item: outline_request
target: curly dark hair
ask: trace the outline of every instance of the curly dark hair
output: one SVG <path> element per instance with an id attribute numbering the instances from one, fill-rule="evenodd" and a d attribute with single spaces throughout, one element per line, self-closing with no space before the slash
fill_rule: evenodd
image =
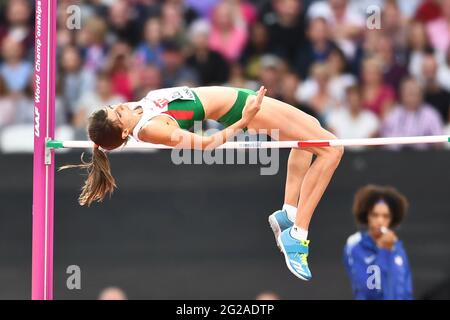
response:
<path id="1" fill-rule="evenodd" d="M 378 201 L 384 200 L 389 207 L 392 219 L 389 227 L 396 228 L 404 218 L 408 209 L 409 205 L 407 198 L 393 187 L 387 186 L 367 185 L 356 192 L 353 205 L 353 212 L 358 224 L 365 226 L 368 224 L 368 215 Z"/>

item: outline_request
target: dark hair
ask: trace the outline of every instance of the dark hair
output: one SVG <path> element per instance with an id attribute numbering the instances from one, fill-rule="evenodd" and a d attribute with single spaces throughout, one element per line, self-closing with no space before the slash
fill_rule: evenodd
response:
<path id="1" fill-rule="evenodd" d="M 180 53 L 182 52 L 182 47 L 179 42 L 178 42 L 174 40 L 167 40 L 162 43 L 162 47 L 165 52 L 169 52 Z"/>
<path id="2" fill-rule="evenodd" d="M 361 97 L 362 97 L 363 94 L 361 86 L 357 84 L 352 85 L 348 86 L 345 90 L 347 97 L 350 94 L 354 93 Z"/>
<path id="3" fill-rule="evenodd" d="M 116 185 L 115 180 L 111 173 L 110 163 L 106 154 L 100 147 L 107 150 L 111 150 L 117 148 L 126 143 L 126 139 L 122 139 L 122 130 L 117 124 L 107 118 L 107 113 L 103 108 L 93 113 L 89 119 L 88 128 L 88 133 L 90 138 L 96 145 L 93 150 L 92 160 L 89 162 L 84 161 L 83 157 L 84 153 L 82 154 L 81 159 L 82 164 L 76 165 L 67 165 L 60 168 L 59 170 L 70 168 L 79 168 L 86 169 L 88 173 L 86 180 L 79 198 L 79 204 L 89 206 L 93 201 L 101 202 L 107 194 L 112 194 Z"/>
<path id="4" fill-rule="evenodd" d="M 9 89 L 5 80 L 1 75 L 0 78 L 0 96 L 6 96 L 10 94 Z"/>
<path id="5" fill-rule="evenodd" d="M 389 208 L 391 215 L 390 227 L 395 227 L 399 225 L 405 216 L 409 206 L 406 197 L 394 188 L 389 186 L 367 185 L 356 192 L 353 205 L 353 212 L 356 219 L 357 223 L 366 226 L 368 223 L 368 215 L 378 201 L 382 200 L 386 202 Z"/>
<path id="6" fill-rule="evenodd" d="M 341 72 L 344 73 L 348 73 L 350 72 L 349 63 L 347 58 L 343 50 L 337 46 L 333 46 L 330 51 L 330 55 L 334 53 L 341 59 L 342 64 L 342 68 Z"/>

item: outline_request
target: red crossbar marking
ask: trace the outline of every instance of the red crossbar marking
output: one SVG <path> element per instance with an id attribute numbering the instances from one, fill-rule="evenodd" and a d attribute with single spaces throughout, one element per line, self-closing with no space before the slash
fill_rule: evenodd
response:
<path id="1" fill-rule="evenodd" d="M 190 110 L 169 110 L 162 113 L 168 114 L 178 120 L 189 120 L 193 119 L 194 113 L 194 111 Z"/>
<path id="2" fill-rule="evenodd" d="M 298 142 L 298 148 L 315 147 L 325 147 L 330 146 L 330 143 L 328 142 L 310 142 L 302 141 Z"/>

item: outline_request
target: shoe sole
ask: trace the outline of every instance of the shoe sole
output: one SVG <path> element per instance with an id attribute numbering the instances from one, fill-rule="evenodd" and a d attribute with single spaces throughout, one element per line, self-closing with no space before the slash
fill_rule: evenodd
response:
<path id="1" fill-rule="evenodd" d="M 283 246 L 281 244 L 281 233 L 277 238 L 277 243 L 279 246 L 285 258 L 285 262 L 289 270 L 298 278 L 305 281 L 308 281 L 311 280 L 304 277 L 303 277 L 296 271 L 293 269 L 289 261 L 288 255 L 286 253 Z"/>
<path id="2" fill-rule="evenodd" d="M 269 224 L 274 234 L 276 243 L 281 253 L 282 251 L 281 246 L 279 242 L 278 243 L 278 238 L 281 232 L 281 229 L 276 219 L 273 215 L 270 215 L 268 219 Z"/>

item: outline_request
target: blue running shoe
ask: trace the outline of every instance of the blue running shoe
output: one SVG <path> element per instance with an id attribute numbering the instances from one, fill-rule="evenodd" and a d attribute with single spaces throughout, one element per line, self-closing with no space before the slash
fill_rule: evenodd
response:
<path id="1" fill-rule="evenodd" d="M 307 260 L 309 249 L 309 240 L 298 240 L 292 237 L 290 233 L 292 226 L 281 233 L 278 238 L 278 242 L 284 255 L 287 266 L 292 273 L 299 278 L 306 281 L 310 280 L 312 276 L 308 266 Z"/>
<path id="2" fill-rule="evenodd" d="M 280 245 L 278 243 L 278 237 L 281 232 L 290 227 L 293 226 L 293 222 L 290 221 L 287 214 L 286 210 L 279 210 L 271 214 L 268 219 L 269 223 L 269 224 L 273 231 L 275 238 L 277 242 L 277 246 L 281 249 Z"/>

